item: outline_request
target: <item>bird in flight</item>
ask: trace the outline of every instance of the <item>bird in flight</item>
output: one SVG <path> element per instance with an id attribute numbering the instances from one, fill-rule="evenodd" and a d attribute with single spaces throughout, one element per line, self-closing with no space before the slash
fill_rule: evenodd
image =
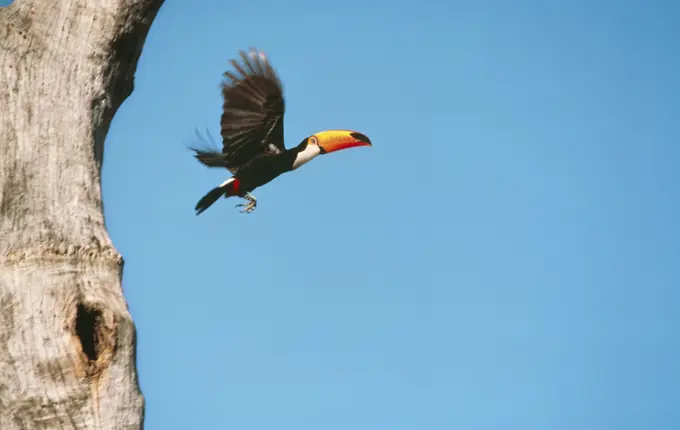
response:
<path id="1" fill-rule="evenodd" d="M 240 63 L 233 59 L 229 61 L 235 70 L 224 72 L 226 79 L 222 82 L 223 110 L 221 121 L 222 150 L 206 148 L 202 149 L 192 148 L 198 161 L 208 167 L 226 168 L 232 176 L 203 196 L 195 206 L 197 216 L 222 197 L 227 198 L 234 196 L 244 198 L 248 202 L 235 206 L 244 208 L 240 212 L 251 213 L 255 208 L 258 202 L 251 192 L 282 174 L 297 169 L 319 155 L 359 146 L 372 146 L 370 139 L 364 134 L 351 130 L 325 130 L 305 137 L 297 146 L 287 149 L 284 145 L 284 121 L 285 105 L 281 81 L 263 52 L 254 49 L 249 52 L 239 51 Z M 206 141 L 197 133 L 199 140 Z"/>

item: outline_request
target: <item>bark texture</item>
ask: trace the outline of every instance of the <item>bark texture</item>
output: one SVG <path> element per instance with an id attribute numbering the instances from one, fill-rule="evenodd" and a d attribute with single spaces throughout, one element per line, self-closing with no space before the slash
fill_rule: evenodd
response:
<path id="1" fill-rule="evenodd" d="M 135 330 L 121 287 L 123 261 L 109 238 L 104 221 L 100 182 L 104 141 L 114 113 L 132 90 L 134 73 L 148 30 L 163 0 L 17 0 L 10 7 L 0 8 L 0 429 L 142 429 L 144 401 L 138 385 L 135 363 Z"/>

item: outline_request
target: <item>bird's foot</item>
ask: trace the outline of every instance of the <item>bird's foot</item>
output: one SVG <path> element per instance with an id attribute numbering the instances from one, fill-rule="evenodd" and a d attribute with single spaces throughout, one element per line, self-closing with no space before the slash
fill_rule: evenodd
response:
<path id="1" fill-rule="evenodd" d="M 248 203 L 239 204 L 234 207 L 243 207 L 243 209 L 239 212 L 244 213 L 250 213 L 255 209 L 257 205 L 257 201 L 254 196 L 248 194 L 244 197 L 248 200 Z"/>
<path id="2" fill-rule="evenodd" d="M 243 207 L 243 209 L 239 211 L 242 213 L 250 213 L 254 210 L 256 206 L 256 202 L 252 201 L 250 201 L 246 204 L 239 204 L 235 206 L 238 207 Z"/>

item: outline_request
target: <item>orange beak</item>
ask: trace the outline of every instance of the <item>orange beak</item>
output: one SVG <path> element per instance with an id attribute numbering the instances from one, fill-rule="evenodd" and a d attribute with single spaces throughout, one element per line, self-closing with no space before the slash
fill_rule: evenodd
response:
<path id="1" fill-rule="evenodd" d="M 331 130 L 319 132 L 310 137 L 310 142 L 315 143 L 321 148 L 321 154 L 329 153 L 345 149 L 361 146 L 372 146 L 370 139 L 366 136 L 364 134 L 349 130 Z"/>

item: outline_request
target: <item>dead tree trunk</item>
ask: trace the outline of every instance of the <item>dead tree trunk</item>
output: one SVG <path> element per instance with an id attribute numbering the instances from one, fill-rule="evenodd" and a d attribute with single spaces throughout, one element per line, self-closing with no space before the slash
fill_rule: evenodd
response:
<path id="1" fill-rule="evenodd" d="M 114 247 L 105 228 L 101 196 L 100 177 L 104 141 L 114 113 L 132 90 L 134 71 L 148 31 L 163 0 L 17 0 L 10 7 L 0 8 L 0 429 L 142 429 L 144 401 L 138 386 L 135 362 L 135 329 L 121 289 L 123 259 Z"/>

